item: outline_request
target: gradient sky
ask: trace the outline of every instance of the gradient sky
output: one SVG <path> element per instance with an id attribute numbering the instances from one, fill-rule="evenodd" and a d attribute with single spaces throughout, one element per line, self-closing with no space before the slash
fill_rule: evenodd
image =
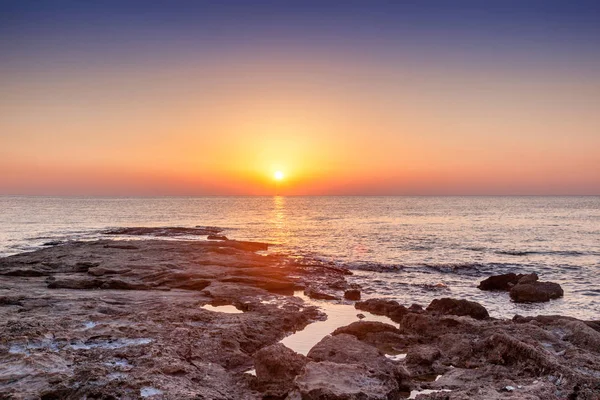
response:
<path id="1" fill-rule="evenodd" d="M 173 195 L 274 194 L 273 172 L 280 169 L 287 175 L 279 190 L 285 194 L 600 194 L 600 2 L 564 1 L 259 1 L 0 1 L 0 194 L 101 195 Z"/>

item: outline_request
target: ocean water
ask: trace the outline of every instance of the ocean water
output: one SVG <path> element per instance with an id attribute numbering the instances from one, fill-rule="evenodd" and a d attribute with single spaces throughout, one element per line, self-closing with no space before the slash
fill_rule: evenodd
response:
<path id="1" fill-rule="evenodd" d="M 583 197 L 171 197 L 149 198 L 41 197 L 0 196 L 0 256 L 38 249 L 50 241 L 89 240 L 104 236 L 99 232 L 105 228 L 131 226 L 186 226 L 206 225 L 223 227 L 229 238 L 266 241 L 274 244 L 272 251 L 313 258 L 346 266 L 354 271 L 352 279 L 362 284 L 364 296 L 393 298 L 407 305 L 418 303 L 426 306 L 435 297 L 467 298 L 482 303 L 494 317 L 511 317 L 515 315 L 561 314 L 586 319 L 599 319 L 600 311 L 600 197 L 589 196 Z M 476 288 L 479 281 L 490 275 L 508 272 L 522 273 L 537 272 L 541 279 L 560 283 L 565 291 L 565 298 L 542 304 L 525 305 L 512 303 L 506 293 L 482 292 Z"/>

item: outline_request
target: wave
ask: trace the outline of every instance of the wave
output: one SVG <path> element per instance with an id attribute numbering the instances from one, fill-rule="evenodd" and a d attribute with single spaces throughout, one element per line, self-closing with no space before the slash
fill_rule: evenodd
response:
<path id="1" fill-rule="evenodd" d="M 431 273 L 431 272 L 457 274 L 480 276 L 493 273 L 495 274 L 518 271 L 531 268 L 532 264 L 508 263 L 500 263 L 496 262 L 488 263 L 469 262 L 447 263 L 427 263 L 405 264 L 392 264 L 369 262 L 351 262 L 347 263 L 337 264 L 352 270 L 379 272 L 421 271 Z"/>
<path id="2" fill-rule="evenodd" d="M 600 254 L 597 252 L 589 251 L 585 252 L 579 251 L 563 251 L 559 250 L 553 251 L 554 250 L 545 251 L 529 251 L 507 250 L 498 250 L 493 252 L 500 255 L 524 256 L 533 255 L 549 255 L 572 256 L 577 256 L 596 255 Z"/>

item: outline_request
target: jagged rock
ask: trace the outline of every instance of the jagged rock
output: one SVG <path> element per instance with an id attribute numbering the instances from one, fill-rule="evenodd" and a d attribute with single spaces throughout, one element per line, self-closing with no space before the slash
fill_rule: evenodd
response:
<path id="1" fill-rule="evenodd" d="M 272 396 L 281 397 L 288 393 L 293 387 L 294 378 L 300 373 L 308 361 L 306 357 L 295 352 L 280 343 L 278 343 L 262 349 L 255 353 L 254 358 L 254 362 L 257 379 L 261 390 L 266 396 Z"/>
<path id="2" fill-rule="evenodd" d="M 375 347 L 358 340 L 355 336 L 347 334 L 339 334 L 334 336 L 327 336 L 315 345 L 309 352 L 307 356 L 310 360 L 318 362 L 323 361 L 328 361 L 345 364 L 362 364 L 376 366 L 382 361 L 387 361 L 381 352 Z"/>
<path id="3" fill-rule="evenodd" d="M 519 280 L 525 275 L 522 274 L 508 273 L 499 275 L 491 276 L 484 280 L 479 283 L 478 288 L 482 290 L 497 290 L 508 291 L 513 285 L 517 284 Z"/>
<path id="4" fill-rule="evenodd" d="M 409 370 L 415 375 L 421 375 L 431 373 L 435 371 L 433 365 L 435 361 L 439 359 L 441 355 L 440 351 L 436 347 L 425 345 L 419 345 L 412 347 L 408 350 L 406 358 L 406 364 Z"/>
<path id="5" fill-rule="evenodd" d="M 360 300 L 361 298 L 361 294 L 360 290 L 354 289 L 349 289 L 344 292 L 344 298 L 348 300 L 354 300 L 352 301 Z"/>
<path id="6" fill-rule="evenodd" d="M 326 361 L 324 362 L 309 362 L 305 367 L 303 373 L 296 378 L 295 383 L 297 389 L 295 398 L 300 398 L 304 400 L 385 400 L 399 397 L 399 384 L 394 378 L 379 373 L 363 365 L 349 364 L 340 364 Z M 294 399 L 293 395 L 289 397 Z"/>
<path id="7" fill-rule="evenodd" d="M 510 292 L 510 296 L 512 300 L 519 303 L 528 302 L 544 302 L 564 296 L 564 292 L 559 284 L 551 282 L 546 282 L 534 281 L 530 283 L 522 283 L 520 282 L 511 288 Z"/>
<path id="8" fill-rule="evenodd" d="M 366 311 L 370 312 L 377 315 L 383 315 L 387 316 L 395 322 L 400 322 L 402 318 L 408 311 L 408 309 L 397 302 L 392 300 L 380 299 L 370 299 L 368 300 L 362 301 L 355 303 L 355 308 Z"/>
<path id="9" fill-rule="evenodd" d="M 441 298 L 443 299 L 434 299 L 427 308 L 428 312 L 461 316 L 469 316 L 476 319 L 484 319 L 489 317 L 487 310 L 481 305 L 475 302 L 462 299 Z"/>
<path id="10" fill-rule="evenodd" d="M 307 356 L 311 360 L 317 362 L 327 361 L 342 364 L 354 364 L 367 366 L 371 371 L 375 371 L 381 375 L 393 378 L 402 386 L 404 386 L 408 375 L 407 371 L 390 360 L 375 346 L 359 340 L 355 336 L 347 334 L 340 334 L 333 336 L 327 336 L 324 338 L 311 349 Z"/>

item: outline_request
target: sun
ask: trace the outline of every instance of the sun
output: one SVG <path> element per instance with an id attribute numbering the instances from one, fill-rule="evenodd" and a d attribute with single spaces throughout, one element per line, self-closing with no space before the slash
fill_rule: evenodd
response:
<path id="1" fill-rule="evenodd" d="M 279 171 L 275 171 L 274 175 L 274 179 L 278 181 L 279 181 L 283 180 L 284 176 L 284 174 L 283 172 L 278 170 Z"/>

